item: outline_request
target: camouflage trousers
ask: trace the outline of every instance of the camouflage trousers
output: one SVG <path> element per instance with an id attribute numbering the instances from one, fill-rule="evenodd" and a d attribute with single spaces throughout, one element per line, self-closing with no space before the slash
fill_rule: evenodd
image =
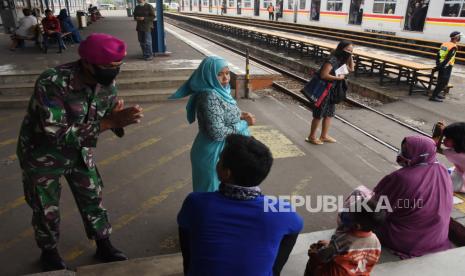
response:
<path id="1" fill-rule="evenodd" d="M 60 235 L 59 226 L 60 221 L 59 204 L 61 189 L 61 185 L 59 180 L 61 176 L 65 177 L 70 187 L 83 221 L 88 238 L 95 240 L 109 237 L 111 230 L 111 226 L 108 220 L 107 212 L 102 205 L 102 180 L 96 168 L 88 169 L 83 163 L 69 168 L 50 168 L 44 167 L 27 170 L 23 170 L 23 181 L 25 197 L 26 201 L 33 211 L 32 223 L 35 233 L 35 238 L 39 247 L 43 249 L 52 249 L 56 247 Z"/>

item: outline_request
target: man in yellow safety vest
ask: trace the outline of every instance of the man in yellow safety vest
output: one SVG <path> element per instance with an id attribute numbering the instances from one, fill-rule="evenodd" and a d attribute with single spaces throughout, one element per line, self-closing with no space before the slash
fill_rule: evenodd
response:
<path id="1" fill-rule="evenodd" d="M 451 41 L 442 44 L 436 58 L 436 65 L 435 70 L 439 71 L 438 75 L 437 84 L 433 93 L 429 100 L 437 102 L 442 102 L 445 97 L 438 94 L 447 87 L 450 78 L 453 66 L 455 63 L 455 57 L 458 49 L 457 44 L 463 34 L 459 32 L 455 31 L 450 34 Z"/>

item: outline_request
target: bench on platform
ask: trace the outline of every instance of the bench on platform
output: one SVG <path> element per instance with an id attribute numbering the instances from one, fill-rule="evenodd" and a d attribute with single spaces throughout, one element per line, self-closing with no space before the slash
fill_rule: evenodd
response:
<path id="1" fill-rule="evenodd" d="M 355 49 L 354 54 L 356 71 L 356 75 L 367 73 L 371 75 L 377 74 L 381 86 L 388 82 L 394 82 L 399 85 L 403 80 L 410 86 L 410 90 L 427 92 L 431 87 L 430 85 L 424 85 L 424 78 L 431 78 L 425 81 L 434 85 L 433 65 L 425 64 L 401 59 L 389 56 L 367 52 L 361 49 Z M 306 54 L 318 59 L 323 58 L 336 48 L 336 44 L 287 33 L 280 33 L 257 28 L 252 26 L 245 26 L 224 22 L 220 22 L 207 19 L 175 14 L 177 15 L 171 15 L 186 21 L 198 23 L 206 27 L 235 35 L 262 43 L 267 43 L 268 45 L 286 49 L 288 53 L 292 51 L 298 51 L 302 55 Z"/>
<path id="2" fill-rule="evenodd" d="M 415 82 L 412 81 L 409 91 L 409 95 L 411 95 L 417 92 L 421 92 L 427 95 L 433 90 L 433 85 L 434 87 L 438 84 L 437 83 L 438 80 L 434 70 L 430 72 L 428 71 L 419 71 L 415 73 L 416 75 Z M 444 94 L 448 94 L 449 93 L 451 88 L 453 88 L 453 85 L 449 84 L 444 89 Z"/>
<path id="3" fill-rule="evenodd" d="M 347 30 L 343 33 L 332 28 L 287 22 L 275 22 L 257 18 L 229 16 L 221 16 L 210 14 L 203 14 L 188 12 L 182 12 L 182 14 L 211 19 L 224 22 L 241 23 L 251 26 L 268 27 L 269 29 L 289 32 L 298 32 L 299 34 L 340 40 L 344 39 L 349 40 L 357 44 L 383 48 L 385 49 L 428 56 L 435 57 L 441 43 L 417 38 L 413 40 L 422 44 L 413 43 L 410 39 L 398 40 L 398 36 L 393 35 L 370 33 L 363 31 Z M 459 47 L 458 55 L 462 56 L 465 52 Z M 465 61 L 464 57 L 456 57 L 460 61 Z"/>

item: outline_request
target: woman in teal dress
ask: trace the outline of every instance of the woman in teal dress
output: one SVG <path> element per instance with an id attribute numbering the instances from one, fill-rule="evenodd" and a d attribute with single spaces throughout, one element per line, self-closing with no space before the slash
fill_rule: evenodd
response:
<path id="1" fill-rule="evenodd" d="M 230 80 L 229 70 L 227 61 L 220 57 L 211 56 L 204 59 L 199 66 L 193 73 L 187 82 L 182 85 L 169 99 L 177 99 L 190 96 L 189 100 L 186 107 L 187 113 L 187 119 L 189 123 L 194 123 L 196 116 L 198 120 L 199 132 L 196 137 L 191 150 L 191 157 L 193 188 L 194 192 L 212 192 L 217 191 L 220 183 L 216 171 L 216 165 L 225 142 L 225 138 L 230 134 L 235 134 L 250 135 L 247 126 L 255 124 L 255 119 L 253 115 L 247 112 L 241 112 L 231 94 L 229 82 Z"/>

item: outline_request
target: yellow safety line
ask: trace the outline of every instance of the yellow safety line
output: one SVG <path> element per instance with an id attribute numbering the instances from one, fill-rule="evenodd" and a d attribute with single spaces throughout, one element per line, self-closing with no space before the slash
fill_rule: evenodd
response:
<path id="1" fill-rule="evenodd" d="M 6 158 L 10 161 L 15 161 L 17 158 L 16 154 L 13 154 L 9 156 Z"/>
<path id="2" fill-rule="evenodd" d="M 139 171 L 135 174 L 131 176 L 124 181 L 118 185 L 113 186 L 111 189 L 104 189 L 104 195 L 108 196 L 107 195 L 114 192 L 118 190 L 122 187 L 126 187 L 131 184 L 135 183 L 138 178 L 148 173 L 169 162 L 175 158 L 181 155 L 190 149 L 191 145 L 185 145 L 169 153 L 160 157 L 157 162 Z M 24 231 L 16 237 L 5 242 L 0 243 L 0 251 L 6 250 L 12 246 L 16 243 L 27 237 L 34 235 L 31 227 L 30 229 Z M 71 211 L 62 215 L 62 219 L 65 218 L 71 214 Z"/>
<path id="3" fill-rule="evenodd" d="M 0 147 L 1 147 L 12 144 L 16 143 L 17 139 L 9 138 L 11 139 L 3 140 L 5 141 L 0 141 Z"/>
<path id="4" fill-rule="evenodd" d="M 118 218 L 112 226 L 113 230 L 117 231 L 124 227 L 139 217 L 148 210 L 160 204 L 164 201 L 173 193 L 183 188 L 190 182 L 190 178 L 189 178 L 178 181 L 163 190 L 158 194 L 147 199 L 135 210 L 124 215 Z M 64 259 L 67 261 L 71 261 L 78 257 L 84 253 L 86 249 L 93 249 L 94 247 L 93 243 L 87 243 L 82 243 L 66 253 Z"/>
<path id="5" fill-rule="evenodd" d="M 454 197 L 455 196 L 463 200 L 464 200 L 464 202 L 457 204 L 454 205 L 454 208 L 463 213 L 465 213 L 465 195 L 458 193 L 454 193 Z"/>
<path id="6" fill-rule="evenodd" d="M 150 106 L 146 108 L 145 109 L 142 105 L 143 109 L 143 112 L 146 113 L 150 111 L 155 110 L 162 105 L 158 104 L 154 104 Z"/>
<path id="7" fill-rule="evenodd" d="M 98 166 L 103 167 L 101 166 L 106 166 L 111 163 L 122 159 L 130 155 L 143 149 L 156 143 L 162 139 L 159 137 L 154 137 L 156 138 L 151 138 L 145 141 L 134 146 L 130 149 L 126 150 L 122 150 L 122 151 L 107 158 L 97 163 Z"/>
<path id="8" fill-rule="evenodd" d="M 7 120 L 12 119 L 16 117 L 21 117 L 25 115 L 25 113 L 20 113 L 22 114 L 17 113 L 19 114 L 13 114 L 5 116 L 0 118 L 0 122 Z"/>
<path id="9" fill-rule="evenodd" d="M 160 136 L 155 138 L 151 138 L 141 143 L 134 146 L 130 149 L 128 150 L 124 150 L 101 161 L 97 163 L 99 167 L 100 166 L 106 166 L 112 163 L 122 159 L 134 153 L 154 144 L 161 140 Z M 5 205 L 5 206 L 0 208 L 0 215 L 10 210 L 18 207 L 25 203 L 23 195 L 15 200 Z"/>
<path id="10" fill-rule="evenodd" d="M 146 123 L 135 125 L 126 129 L 125 130 L 125 135 L 128 135 L 133 133 L 141 129 L 143 129 L 149 126 L 157 124 L 162 121 L 166 119 L 166 117 L 162 116 L 163 117 L 158 117 Z M 110 137 L 105 139 L 104 141 L 108 142 L 110 141 L 114 141 L 120 138 L 114 135 Z"/>
<path id="11" fill-rule="evenodd" d="M 165 116 L 161 116 L 156 118 L 155 118 L 148 122 L 132 126 L 131 126 L 127 129 L 125 129 L 125 135 L 128 135 L 133 133 L 137 131 L 138 130 L 143 129 L 149 126 L 151 126 L 157 124 L 166 119 L 166 117 Z M 120 137 L 114 136 L 112 136 L 103 140 L 108 142 L 110 141 L 114 141 Z M 184 111 L 186 109 L 182 108 L 171 112 L 171 114 L 176 114 Z"/>
<path id="12" fill-rule="evenodd" d="M 12 247 L 12 246 L 18 242 L 22 241 L 25 238 L 32 236 L 34 232 L 33 231 L 32 227 L 29 227 L 29 228 L 20 233 L 18 236 L 12 239 L 10 239 L 6 242 L 2 243 L 0 243 L 0 251 L 2 251 Z"/>
<path id="13" fill-rule="evenodd" d="M 0 215 L 1 215 L 6 212 L 10 210 L 18 207 L 25 203 L 25 201 L 24 196 L 21 196 L 6 204 L 5 206 L 1 207 L 0 208 Z"/>
<path id="14" fill-rule="evenodd" d="M 301 195 L 301 192 L 309 185 L 312 178 L 311 176 L 307 177 L 306 177 L 299 181 L 299 182 L 294 189 L 294 191 L 292 193 L 293 196 L 300 195 Z"/>

